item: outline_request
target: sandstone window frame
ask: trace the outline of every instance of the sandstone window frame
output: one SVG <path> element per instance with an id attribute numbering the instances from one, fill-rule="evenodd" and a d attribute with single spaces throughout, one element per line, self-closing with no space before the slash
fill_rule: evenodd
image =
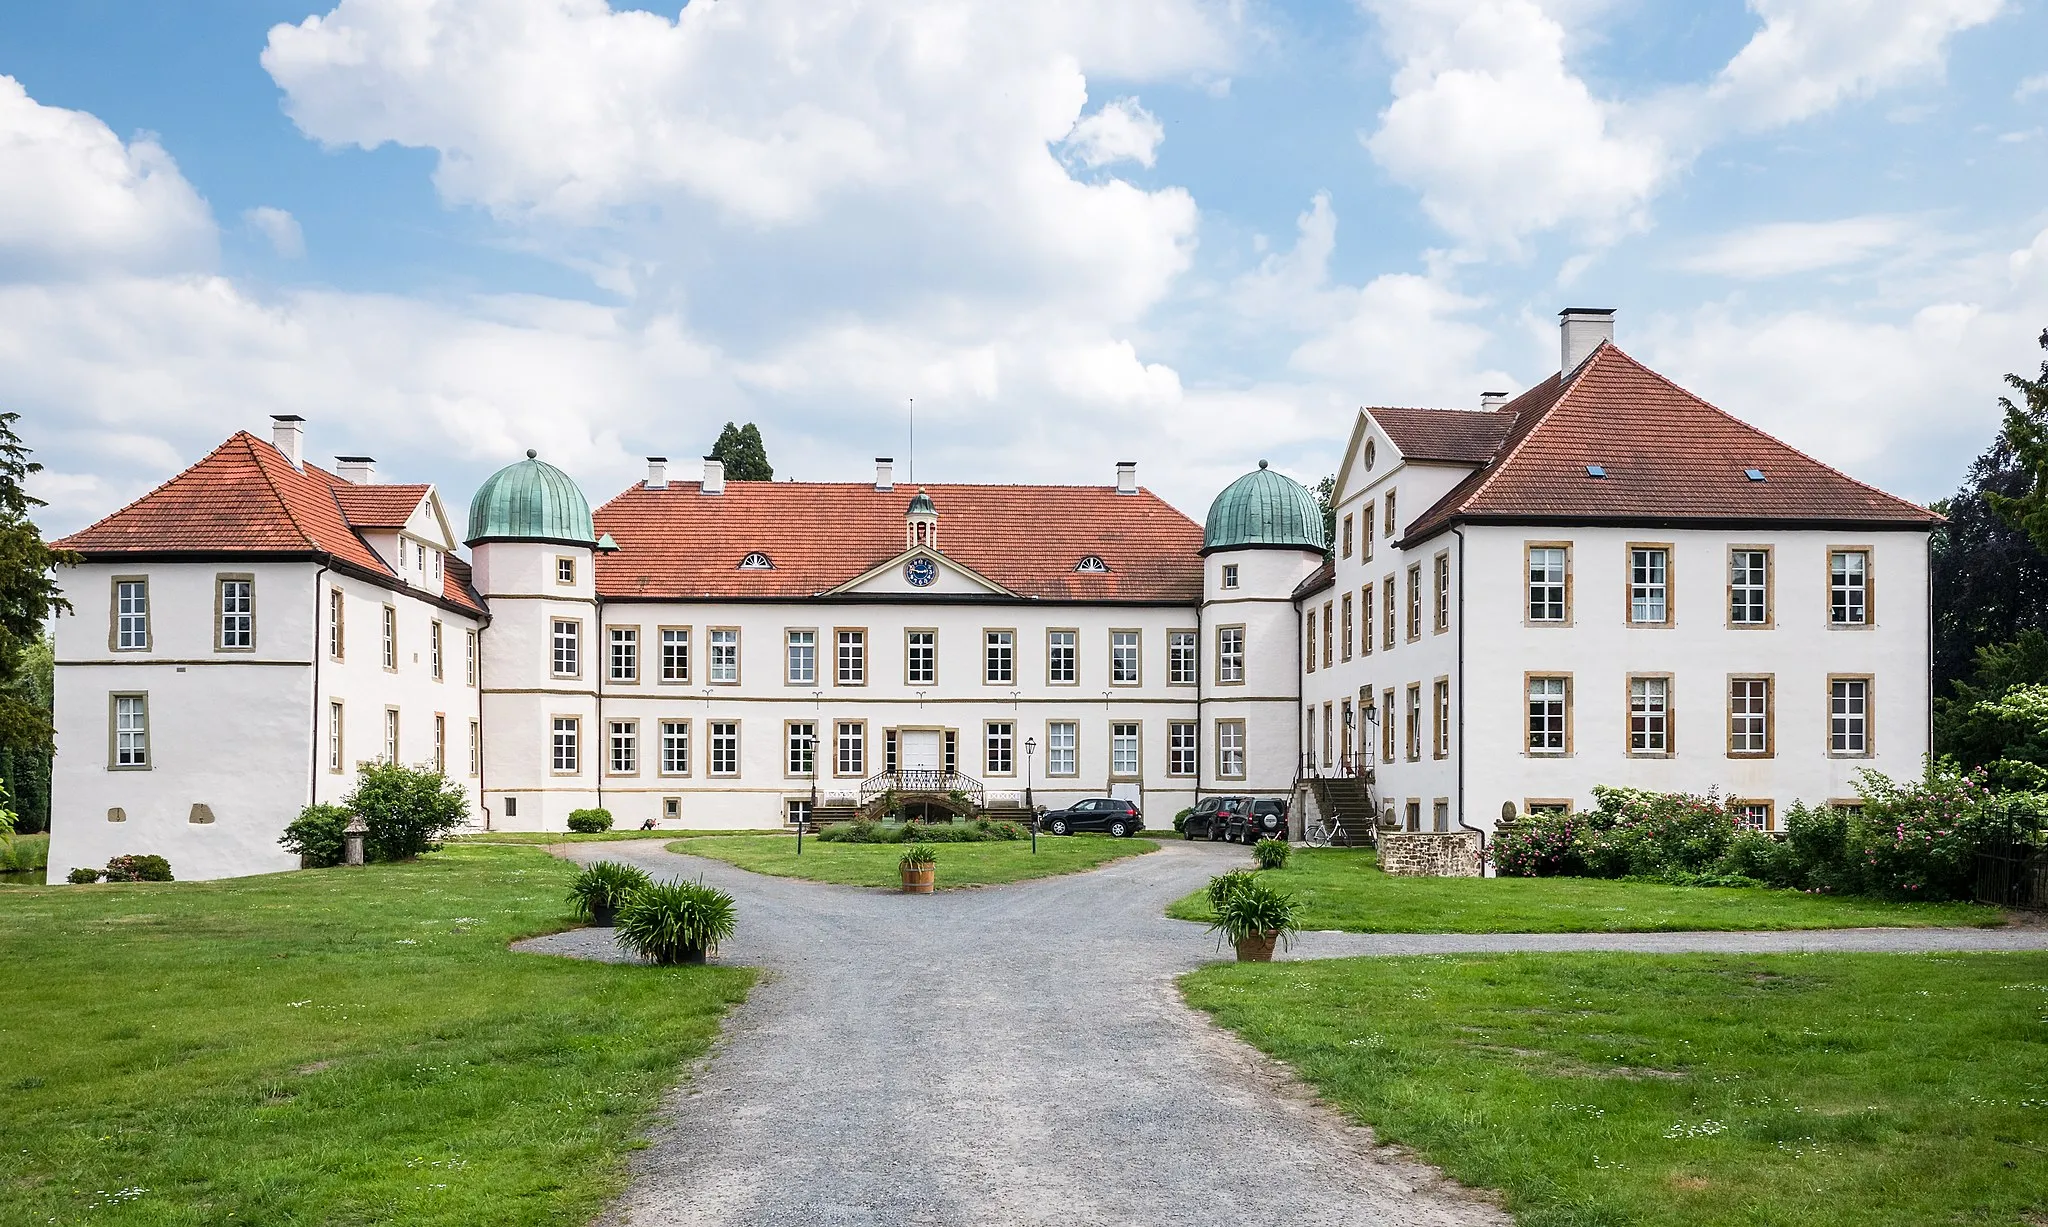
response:
<path id="1" fill-rule="evenodd" d="M 1647 629 L 1670 629 L 1675 627 L 1675 544 L 1671 542 L 1629 541 L 1623 546 L 1623 621 L 1627 627 Z M 1646 614 L 1652 607 L 1661 608 L 1662 617 L 1638 617 L 1639 600 Z M 1638 571 L 1639 553 L 1646 565 L 1640 575 Z"/>

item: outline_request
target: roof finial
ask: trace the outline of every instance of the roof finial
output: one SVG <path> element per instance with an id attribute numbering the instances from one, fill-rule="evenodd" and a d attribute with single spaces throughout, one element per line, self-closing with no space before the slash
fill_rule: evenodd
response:
<path id="1" fill-rule="evenodd" d="M 537 458 L 537 450 L 529 448 L 527 449 L 525 454 L 527 459 L 531 460 Z"/>
<path id="2" fill-rule="evenodd" d="M 1268 468 L 1268 461 L 1265 459 L 1261 459 L 1258 463 L 1259 469 L 1264 470 Z"/>

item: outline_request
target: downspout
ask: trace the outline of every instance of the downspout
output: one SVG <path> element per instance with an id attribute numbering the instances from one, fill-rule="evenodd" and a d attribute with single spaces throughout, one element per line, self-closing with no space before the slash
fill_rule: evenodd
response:
<path id="1" fill-rule="evenodd" d="M 597 752 L 593 762 L 596 774 L 596 792 L 597 808 L 604 809 L 604 779 L 609 760 L 609 745 L 608 730 L 604 718 L 604 682 L 609 665 L 609 642 L 604 623 L 602 595 L 595 592 L 595 550 L 593 550 L 591 566 L 596 617 L 595 651 L 592 661 L 596 684 L 595 695 L 596 718 L 595 745 Z M 636 654 L 640 645 L 636 645 Z"/>
<path id="2" fill-rule="evenodd" d="M 318 781 L 320 777 L 321 739 L 320 733 L 321 699 L 320 681 L 322 660 L 325 654 L 321 631 L 324 589 L 324 578 L 330 567 L 324 562 L 315 577 L 314 592 L 315 615 L 313 620 L 314 640 L 312 645 L 311 730 L 311 773 L 309 781 L 309 805 L 318 804 Z"/>
<path id="3" fill-rule="evenodd" d="M 1473 826 L 1466 820 L 1465 791 L 1466 749 L 1464 743 L 1465 697 L 1464 685 L 1467 668 L 1465 649 L 1465 561 L 1466 543 L 1462 526 L 1454 526 L 1452 530 L 1457 540 L 1457 622 L 1456 645 L 1457 656 L 1456 697 L 1456 800 L 1457 820 L 1460 827 L 1474 832 L 1479 836 L 1481 877 L 1487 876 L 1487 835 L 1483 829 Z"/>
<path id="4" fill-rule="evenodd" d="M 1207 656 L 1204 617 L 1206 606 L 1206 586 L 1207 582 L 1206 559 L 1204 559 L 1204 593 L 1195 606 L 1197 639 L 1196 661 L 1197 677 L 1196 723 L 1197 729 L 1197 768 L 1193 802 L 1198 804 L 1202 796 L 1202 765 L 1207 757 L 1199 753 L 1203 744 L 1214 744 L 1213 736 L 1205 733 L 1204 709 L 1205 695 L 1210 683 L 1204 681 L 1200 662 Z"/>
<path id="5" fill-rule="evenodd" d="M 485 778 L 487 759 L 487 744 L 484 719 L 484 633 L 489 622 L 480 620 L 476 628 L 476 684 L 477 700 L 476 715 L 477 737 L 476 752 L 477 774 L 477 804 L 484 818 L 484 830 L 493 830 L 493 816 L 487 801 Z M 489 615 L 488 598 L 485 598 L 485 617 Z"/>

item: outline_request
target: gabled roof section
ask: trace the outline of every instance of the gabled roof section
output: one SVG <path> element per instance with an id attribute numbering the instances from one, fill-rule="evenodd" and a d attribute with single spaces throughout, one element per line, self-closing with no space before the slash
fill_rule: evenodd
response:
<path id="1" fill-rule="evenodd" d="M 1505 407 L 1498 410 L 1459 410 L 1401 407 L 1370 407 L 1365 410 L 1407 461 L 1484 464 L 1498 452 L 1501 443 L 1513 425 L 1516 417 Z"/>
<path id="2" fill-rule="evenodd" d="M 334 495 L 349 523 L 357 529 L 402 530 L 432 488 L 426 484 L 392 485 L 361 485 L 343 482 L 334 486 Z"/>
<path id="3" fill-rule="evenodd" d="M 826 595 L 896 591 L 911 591 L 906 584 L 889 585 L 884 578 L 899 575 L 899 569 L 916 557 L 929 557 L 939 569 L 941 579 L 954 575 L 982 594 L 1012 597 L 1016 595 L 988 578 L 935 550 L 919 546 L 884 561 L 830 590 Z"/>
<path id="4" fill-rule="evenodd" d="M 596 528 L 615 537 L 621 549 L 596 557 L 597 591 L 608 599 L 795 599 L 823 595 L 905 555 L 909 490 L 877 491 L 870 483 L 727 482 L 721 495 L 703 495 L 699 483 L 670 483 L 664 490 L 632 486 L 596 511 Z M 1106 486 L 934 485 L 925 488 L 937 509 L 937 553 L 1020 598 L 1138 603 L 1193 603 L 1200 600 L 1202 528 L 1146 489 L 1129 496 Z M 756 549 L 773 558 L 773 570 L 739 570 L 738 560 Z M 1109 572 L 1076 572 L 1076 563 L 1091 553 L 1105 559 Z"/>
<path id="5" fill-rule="evenodd" d="M 272 445 L 240 430 L 204 458 L 134 502 L 93 525 L 52 544 L 96 560 L 138 555 L 199 558 L 246 555 L 322 558 L 390 586 L 413 592 L 363 540 L 344 509 L 344 500 L 375 491 L 404 491 L 388 502 L 405 502 L 408 515 L 426 494 L 428 486 L 358 487 L 309 464 L 298 470 Z M 443 600 L 479 615 L 485 611 L 469 585 L 467 566 L 452 558 L 445 560 Z M 384 502 L 369 500 L 373 518 L 385 519 Z"/>
<path id="6" fill-rule="evenodd" d="M 1601 345 L 1567 382 L 1553 375 L 1498 411 L 1513 420 L 1495 455 L 1410 525 L 1402 545 L 1425 538 L 1457 522 L 1542 523 L 1698 522 L 1928 528 L 1940 521 L 1934 513 L 1846 476 L 1707 402 L 1646 367 L 1609 342 Z M 1600 465 L 1606 476 L 1589 476 L 1588 465 Z M 1746 477 L 1748 468 L 1762 472 L 1761 482 Z"/>

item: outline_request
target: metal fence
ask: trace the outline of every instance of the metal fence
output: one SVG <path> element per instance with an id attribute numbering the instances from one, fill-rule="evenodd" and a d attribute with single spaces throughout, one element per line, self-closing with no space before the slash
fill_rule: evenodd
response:
<path id="1" fill-rule="evenodd" d="M 2048 848 L 2042 841 L 2042 816 L 2017 810 L 2009 814 L 1976 851 L 1973 868 L 1973 897 L 1976 901 L 2003 907 L 2026 909 L 2048 909 Z"/>

